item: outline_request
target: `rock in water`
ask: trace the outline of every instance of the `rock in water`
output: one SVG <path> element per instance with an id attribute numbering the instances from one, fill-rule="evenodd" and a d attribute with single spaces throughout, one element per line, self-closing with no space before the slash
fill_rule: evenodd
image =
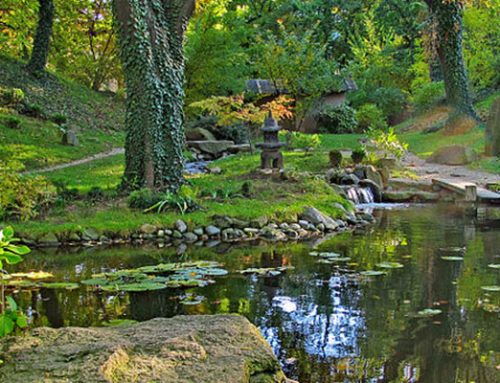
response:
<path id="1" fill-rule="evenodd" d="M 230 315 L 213 316 L 180 316 L 169 319 L 157 319 L 129 326 L 106 328 L 65 328 L 59 329 L 41 328 L 35 329 L 27 336 L 2 339 L 0 345 L 5 363 L 0 371 L 0 380 L 12 383 L 50 382 L 95 383 L 100 382 L 121 383 L 144 382 L 171 383 L 209 383 L 220 382 L 243 383 L 285 383 L 286 379 L 271 349 L 254 325 L 243 317 Z"/>
<path id="2" fill-rule="evenodd" d="M 310 222 L 316 225 L 323 224 L 325 228 L 329 230 L 333 230 L 337 229 L 338 225 L 336 221 L 330 217 L 325 215 L 317 209 L 312 207 L 306 207 L 301 215 L 301 218 Z"/>
<path id="3" fill-rule="evenodd" d="M 447 165 L 465 165 L 474 162 L 477 158 L 477 156 L 473 149 L 466 147 L 458 145 L 453 145 L 451 146 L 443 147 L 435 151 L 427 160 L 427 162 L 440 164 Z"/>
<path id="4" fill-rule="evenodd" d="M 486 155 L 491 156 L 500 156 L 500 97 L 493 102 L 486 127 Z"/>

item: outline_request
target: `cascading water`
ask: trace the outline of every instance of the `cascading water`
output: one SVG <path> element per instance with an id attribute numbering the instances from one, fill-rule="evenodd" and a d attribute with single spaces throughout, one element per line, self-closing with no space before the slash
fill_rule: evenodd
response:
<path id="1" fill-rule="evenodd" d="M 356 204 L 370 204 L 375 202 L 375 198 L 371 188 L 367 187 L 354 186 L 350 186 L 346 191 L 348 198 Z"/>

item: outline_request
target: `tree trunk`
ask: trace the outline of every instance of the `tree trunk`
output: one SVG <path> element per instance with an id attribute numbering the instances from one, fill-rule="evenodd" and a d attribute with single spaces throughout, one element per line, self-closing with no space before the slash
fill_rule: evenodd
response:
<path id="1" fill-rule="evenodd" d="M 32 73 L 37 74 L 43 72 L 47 64 L 49 51 L 50 40 L 51 36 L 55 10 L 53 0 L 39 0 L 39 17 L 31 58 L 27 66 L 28 70 Z"/>
<path id="2" fill-rule="evenodd" d="M 463 39 L 463 0 L 426 0 L 430 10 L 431 14 L 435 19 L 437 24 L 437 51 L 442 71 L 446 92 L 447 100 L 450 105 L 462 112 L 472 116 L 476 117 L 470 96 L 468 82 L 468 78 L 463 57 L 462 41 Z"/>
<path id="3" fill-rule="evenodd" d="M 184 60 L 182 44 L 186 23 L 194 8 L 195 0 L 115 0 L 114 5 L 115 18 L 119 27 L 121 53 L 127 90 L 127 104 L 126 121 L 127 133 L 125 149 L 126 153 L 126 166 L 122 186 L 127 189 L 135 189 L 146 187 L 150 189 L 176 191 L 183 183 L 184 157 L 183 159 L 184 137 L 183 125 L 184 121 L 183 106 Z"/>

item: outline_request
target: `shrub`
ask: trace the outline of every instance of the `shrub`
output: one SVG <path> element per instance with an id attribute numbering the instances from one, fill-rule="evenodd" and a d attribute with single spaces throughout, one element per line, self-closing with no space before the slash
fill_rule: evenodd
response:
<path id="1" fill-rule="evenodd" d="M 331 133 L 336 134 L 353 133 L 357 130 L 358 122 L 356 119 L 355 111 L 347 105 L 343 104 L 338 106 L 327 106 L 322 109 L 319 115 L 318 127 L 321 133 Z"/>
<path id="2" fill-rule="evenodd" d="M 35 104 L 29 104 L 31 103 L 22 102 L 17 105 L 17 108 L 18 112 L 22 114 L 30 117 L 43 119 L 46 115 L 44 110 L 41 105 Z"/>
<path id="3" fill-rule="evenodd" d="M 104 191 L 99 187 L 98 186 L 94 186 L 89 190 L 87 194 L 87 198 L 91 201 L 100 201 L 104 199 L 105 197 Z"/>
<path id="4" fill-rule="evenodd" d="M 387 132 L 374 130 L 370 131 L 369 134 L 378 151 L 382 152 L 384 157 L 388 157 L 393 156 L 398 159 L 401 159 L 406 152 L 409 145 L 401 143 L 395 133 L 394 128 L 390 128 Z"/>
<path id="5" fill-rule="evenodd" d="M 128 204 L 130 208 L 143 210 L 149 208 L 157 203 L 162 200 L 162 196 L 160 193 L 156 193 L 149 189 L 143 188 L 144 189 L 137 190 L 131 193 L 128 199 Z"/>
<path id="6" fill-rule="evenodd" d="M 425 84 L 421 86 L 414 90 L 413 95 L 413 100 L 415 108 L 418 112 L 423 112 L 428 110 L 445 100 L 445 93 L 444 82 L 440 81 L 441 82 L 433 82 Z"/>
<path id="7" fill-rule="evenodd" d="M 382 88 L 377 89 L 374 93 L 372 99 L 376 102 L 374 102 L 379 108 L 387 119 L 393 116 L 397 115 L 403 111 L 407 103 L 407 98 L 404 92 L 397 88 Z"/>
<path id="8" fill-rule="evenodd" d="M 128 201 L 129 207 L 142 210 L 146 213 L 151 212 L 161 213 L 170 210 L 178 210 L 181 214 L 198 209 L 199 207 L 196 201 L 196 197 L 197 193 L 191 188 L 183 185 L 177 194 L 168 192 L 166 193 L 158 193 L 146 188 L 135 191 L 130 194 Z"/>
<path id="9" fill-rule="evenodd" d="M 317 148 L 321 143 L 321 139 L 319 135 L 315 134 L 306 134 L 298 132 L 280 131 L 279 135 L 286 140 L 287 145 L 289 149 L 299 149 L 309 151 Z"/>
<path id="10" fill-rule="evenodd" d="M 236 125 L 228 126 L 224 126 L 217 129 L 217 134 L 223 139 L 235 142 L 235 144 L 244 144 L 249 142 L 249 135 L 248 128 L 243 124 L 238 124 Z"/>
<path id="11" fill-rule="evenodd" d="M 359 164 L 366 158 L 367 154 L 365 148 L 361 147 L 354 150 L 353 151 L 351 155 L 351 157 L 352 161 L 356 164 Z"/>
<path id="12" fill-rule="evenodd" d="M 214 116 L 210 115 L 208 116 L 199 116 L 199 117 L 188 122 L 187 126 L 187 130 L 188 129 L 202 128 L 207 130 L 212 131 L 216 128 L 218 124 L 218 120 L 217 116 Z"/>
<path id="13" fill-rule="evenodd" d="M 0 88 L 0 106 L 4 106 L 8 107 L 11 106 L 15 106 L 24 101 L 25 97 L 25 96 L 24 92 L 20 89 L 15 88 L 11 88 L 3 89 L 5 88 Z"/>
<path id="14" fill-rule="evenodd" d="M 13 116 L 7 116 L 3 118 L 2 121 L 4 124 L 6 126 L 11 129 L 20 129 L 21 127 L 21 120 L 19 117 Z"/>
<path id="15" fill-rule="evenodd" d="M 365 131 L 371 128 L 372 129 L 383 130 L 387 128 L 387 123 L 383 112 L 374 104 L 365 104 L 359 108 L 356 112 L 356 119 L 357 119 L 360 131 Z"/>
<path id="16" fill-rule="evenodd" d="M 343 157 L 342 153 L 338 150 L 333 150 L 329 152 L 329 156 L 330 164 L 332 167 L 342 167 Z"/>
<path id="17" fill-rule="evenodd" d="M 35 177 L 31 176 L 20 175 L 15 167 L 4 163 L 0 163 L 0 199 L 0 219 L 11 218 L 17 218 L 23 220 L 34 218 L 55 201 L 56 193 L 55 187 L 43 177 L 39 176 Z"/>
<path id="18" fill-rule="evenodd" d="M 61 113 L 57 113 L 52 115 L 51 115 L 49 119 L 53 122 L 58 125 L 63 125 L 67 123 L 67 116 Z"/>

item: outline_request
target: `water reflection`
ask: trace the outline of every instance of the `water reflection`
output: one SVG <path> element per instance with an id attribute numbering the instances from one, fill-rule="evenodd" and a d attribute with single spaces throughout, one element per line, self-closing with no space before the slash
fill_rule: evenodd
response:
<path id="1" fill-rule="evenodd" d="M 43 290 L 23 293 L 17 297 L 22 307 L 32 311 L 33 325 L 68 326 L 99 325 L 111 319 L 124 318 L 141 321 L 160 316 L 167 317 L 182 314 L 240 313 L 257 325 L 290 376 L 302 382 L 353 382 L 496 383 L 500 380 L 500 313 L 483 311 L 484 303 L 493 307 L 500 305 L 500 294 L 485 293 L 480 286 L 500 284 L 500 272 L 486 267 L 492 263 L 500 263 L 500 225 L 495 221 L 477 222 L 457 210 L 426 207 L 379 212 L 377 225 L 358 235 L 342 234 L 319 244 L 319 251 L 335 251 L 351 258 L 351 264 L 319 264 L 307 244 L 291 245 L 256 245 L 239 248 L 234 246 L 212 250 L 199 248 L 188 250 L 183 259 L 218 260 L 232 273 L 207 287 L 188 291 L 206 298 L 201 305 L 184 307 L 178 298 L 184 291 L 167 290 L 143 294 L 113 294 L 95 293 L 82 288 L 75 291 Z M 74 281 L 89 277 L 92 273 L 179 260 L 174 250 L 124 248 L 84 253 L 35 254 L 21 266 L 34 270 L 54 270 L 60 280 Z M 292 266 L 296 268 L 276 277 L 243 276 L 236 271 L 250 267 L 275 267 Z M 358 271 L 373 269 L 381 261 L 401 262 L 405 266 L 380 277 L 362 278 Z M 442 259 L 448 247 L 465 247 L 462 262 L 450 262 Z M 416 313 L 425 308 L 439 309 L 442 313 L 431 318 L 418 318 Z"/>

